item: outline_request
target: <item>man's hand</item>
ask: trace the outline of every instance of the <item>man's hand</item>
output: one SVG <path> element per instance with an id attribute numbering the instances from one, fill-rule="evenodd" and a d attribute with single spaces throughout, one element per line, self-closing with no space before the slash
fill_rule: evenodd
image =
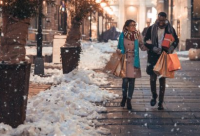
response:
<path id="1" fill-rule="evenodd" d="M 169 50 L 168 48 L 168 52 L 169 54 L 173 53 L 174 49 L 174 46 L 170 46 Z"/>
<path id="2" fill-rule="evenodd" d="M 155 47 L 153 47 L 153 52 L 157 54 L 161 54 L 161 48 Z"/>

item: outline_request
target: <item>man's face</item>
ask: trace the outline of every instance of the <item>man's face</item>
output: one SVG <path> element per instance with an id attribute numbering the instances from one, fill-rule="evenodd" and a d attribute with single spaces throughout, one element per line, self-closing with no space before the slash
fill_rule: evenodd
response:
<path id="1" fill-rule="evenodd" d="M 165 27 L 165 25 L 166 17 L 160 16 L 159 15 L 157 20 L 158 22 L 158 26 L 161 28 Z"/>

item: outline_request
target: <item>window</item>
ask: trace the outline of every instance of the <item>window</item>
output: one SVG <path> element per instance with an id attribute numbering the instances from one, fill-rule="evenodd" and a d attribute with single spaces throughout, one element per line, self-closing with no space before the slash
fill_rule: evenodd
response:
<path id="1" fill-rule="evenodd" d="M 200 38 L 200 5 L 199 0 L 193 0 L 191 1 L 192 3 L 192 8 L 191 12 L 192 11 L 191 26 L 191 37 L 194 38 Z"/>

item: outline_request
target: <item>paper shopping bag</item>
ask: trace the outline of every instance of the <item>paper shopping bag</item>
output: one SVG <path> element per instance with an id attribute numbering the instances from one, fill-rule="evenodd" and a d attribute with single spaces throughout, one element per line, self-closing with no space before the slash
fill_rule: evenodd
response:
<path id="1" fill-rule="evenodd" d="M 120 63 L 118 63 L 118 64 L 114 73 L 113 72 L 114 75 L 122 78 L 126 77 L 126 57 L 127 56 L 123 55 L 120 61 Z"/>
<path id="2" fill-rule="evenodd" d="M 176 54 L 169 54 L 169 58 L 168 69 L 170 71 L 174 71 L 182 69 L 181 68 L 180 60 L 178 59 L 178 55 Z"/>
<path id="3" fill-rule="evenodd" d="M 103 70 L 105 72 L 113 74 L 115 72 L 116 68 L 120 62 L 121 58 L 122 58 L 122 54 L 119 54 L 115 52 L 116 53 L 113 53 L 110 59 Z"/>
<path id="4" fill-rule="evenodd" d="M 156 74 L 161 77 L 170 78 L 174 78 L 174 71 L 170 71 L 168 70 L 169 56 L 166 52 L 163 52 L 160 57 L 155 66 L 154 69 L 153 69 Z"/>

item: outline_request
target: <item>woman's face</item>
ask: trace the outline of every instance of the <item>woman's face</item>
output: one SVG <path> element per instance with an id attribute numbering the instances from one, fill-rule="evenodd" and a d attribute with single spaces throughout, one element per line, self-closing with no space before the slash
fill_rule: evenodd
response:
<path id="1" fill-rule="evenodd" d="M 131 32 L 132 32 L 136 30 L 136 26 L 137 26 L 135 22 L 132 22 L 129 24 L 130 25 L 126 27 L 127 30 Z"/>

